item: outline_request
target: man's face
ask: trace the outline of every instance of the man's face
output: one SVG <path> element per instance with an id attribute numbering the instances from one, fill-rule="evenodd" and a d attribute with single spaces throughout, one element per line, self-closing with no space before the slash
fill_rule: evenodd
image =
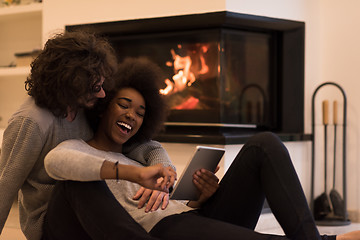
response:
<path id="1" fill-rule="evenodd" d="M 87 95 L 80 98 L 79 100 L 79 104 L 81 107 L 88 108 L 92 108 L 95 104 L 99 98 L 104 98 L 106 95 L 104 90 L 102 86 L 103 86 L 104 82 L 104 77 L 101 77 L 100 81 L 94 83 L 92 87 L 91 88 L 91 93 Z"/>

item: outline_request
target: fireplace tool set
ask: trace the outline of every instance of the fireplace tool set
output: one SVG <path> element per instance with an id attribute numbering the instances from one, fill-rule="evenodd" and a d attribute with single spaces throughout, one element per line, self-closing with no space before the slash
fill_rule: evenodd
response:
<path id="1" fill-rule="evenodd" d="M 312 146 L 311 193 L 311 207 L 315 220 L 318 225 L 331 226 L 337 226 L 350 224 L 348 217 L 346 205 L 346 111 L 347 105 L 345 92 L 338 84 L 331 82 L 325 82 L 316 89 L 312 97 L 312 133 L 313 137 Z M 328 163 L 330 159 L 328 159 L 329 130 L 328 127 L 331 124 L 329 116 L 329 100 L 322 100 L 322 126 L 324 130 L 323 138 L 324 144 L 323 154 L 324 166 L 323 172 L 324 178 L 324 191 L 314 199 L 315 164 L 315 154 L 315 150 L 320 149 L 315 147 L 315 142 L 319 139 L 315 130 L 315 96 L 322 87 L 331 85 L 334 86 L 341 91 L 343 98 L 343 106 L 342 143 L 342 195 L 336 190 L 337 160 L 338 141 L 337 136 L 338 126 L 340 126 L 338 119 L 338 101 L 334 100 L 332 103 L 333 108 L 332 109 L 333 116 L 332 120 L 333 130 L 333 149 L 332 188 L 329 194 L 328 191 Z M 321 173 L 319 170 L 317 173 Z"/>

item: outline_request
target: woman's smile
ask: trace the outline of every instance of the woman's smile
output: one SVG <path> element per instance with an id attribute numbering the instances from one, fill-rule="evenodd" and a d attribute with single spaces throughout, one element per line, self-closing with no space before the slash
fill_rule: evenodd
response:
<path id="1" fill-rule="evenodd" d="M 106 146 L 101 146 L 108 151 L 119 151 L 122 149 L 122 145 L 135 135 L 138 131 L 142 125 L 145 114 L 145 101 L 142 95 L 136 90 L 132 88 L 124 88 L 119 90 L 112 101 L 110 103 L 108 109 L 104 113 L 101 118 L 98 134 L 95 138 L 97 140 L 101 139 L 102 142 L 107 142 Z"/>
<path id="2" fill-rule="evenodd" d="M 120 131 L 125 134 L 129 134 L 131 132 L 132 128 L 132 126 L 131 125 L 124 122 L 118 121 L 116 123 L 119 127 Z"/>

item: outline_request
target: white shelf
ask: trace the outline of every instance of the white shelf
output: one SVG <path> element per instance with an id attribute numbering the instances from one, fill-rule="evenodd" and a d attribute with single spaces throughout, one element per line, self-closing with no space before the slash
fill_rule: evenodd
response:
<path id="1" fill-rule="evenodd" d="M 30 18 L 41 19 L 42 17 L 43 3 L 32 3 L 25 5 L 16 5 L 6 6 L 0 7 L 0 23 L 6 26 L 10 23 L 15 22 L 19 23 L 15 25 L 10 25 L 17 28 L 21 27 L 21 22 L 28 22 Z M 0 67 L 0 78 L 6 76 L 22 76 L 26 77 L 30 72 L 30 66 L 24 67 Z M 16 37 L 19 38 L 19 35 L 10 28 L 1 29 L 0 34 L 5 34 L 2 36 L 7 36 L 6 38 L 2 37 L 0 45 L 5 41 L 5 46 L 10 45 L 7 43 L 12 41 L 12 37 Z M 19 48 L 22 49 L 25 44 L 17 46 L 11 45 L 10 50 L 14 50 Z M 28 39 L 28 41 L 36 41 L 34 36 Z M 27 27 L 32 27 L 32 25 L 25 25 Z M 10 54 L 5 53 L 5 57 Z M 7 62 L 2 59 L 2 62 Z M 7 48 L 2 50 L 8 50 Z"/>
<path id="2" fill-rule="evenodd" d="M 24 66 L 26 67 L 12 67 L 0 68 L 0 79 L 1 77 L 12 76 L 24 76 L 26 77 L 30 72 L 30 67 L 28 66 Z"/>
<path id="3" fill-rule="evenodd" d="M 32 3 L 27 5 L 16 5 L 0 7 L 0 65 L 4 66 L 14 61 L 14 54 L 17 52 L 23 52 L 30 51 L 41 46 L 43 7 L 43 3 Z M 24 82 L 30 73 L 30 66 L 23 67 L 0 67 L 0 127 L 5 128 L 9 119 L 23 101 L 27 94 L 24 88 Z"/>
<path id="4" fill-rule="evenodd" d="M 41 15 L 43 6 L 42 3 L 31 3 L 33 4 L 23 5 L 18 5 L 10 6 L 0 7 L 0 21 L 6 21 L 12 18 L 24 17 L 26 16 L 37 15 Z"/>

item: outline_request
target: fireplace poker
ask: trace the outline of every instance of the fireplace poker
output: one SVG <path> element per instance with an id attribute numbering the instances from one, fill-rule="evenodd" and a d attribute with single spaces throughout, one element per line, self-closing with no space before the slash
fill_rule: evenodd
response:
<path id="1" fill-rule="evenodd" d="M 324 132 L 324 185 L 324 192 L 318 197 L 314 200 L 314 214 L 315 220 L 321 220 L 325 218 L 330 212 L 331 214 L 331 209 L 329 199 L 327 195 L 327 136 L 328 116 L 328 100 L 324 100 L 322 103 Z"/>
<path id="2" fill-rule="evenodd" d="M 344 202 L 342 198 L 338 192 L 335 188 L 336 170 L 336 144 L 337 140 L 336 136 L 337 132 L 337 122 L 338 124 L 337 115 L 337 101 L 333 101 L 333 114 L 334 134 L 334 153 L 333 172 L 333 187 L 331 191 L 330 192 L 330 197 L 331 203 L 333 207 L 333 211 L 335 216 L 339 216 L 341 217 L 345 216 L 344 207 Z"/>
<path id="3" fill-rule="evenodd" d="M 329 102 L 328 100 L 324 100 L 323 103 L 323 116 L 324 134 L 324 192 L 326 196 L 327 202 L 328 200 L 326 193 L 327 195 L 327 136 L 327 129 L 329 121 L 328 115 L 329 111 Z"/>

